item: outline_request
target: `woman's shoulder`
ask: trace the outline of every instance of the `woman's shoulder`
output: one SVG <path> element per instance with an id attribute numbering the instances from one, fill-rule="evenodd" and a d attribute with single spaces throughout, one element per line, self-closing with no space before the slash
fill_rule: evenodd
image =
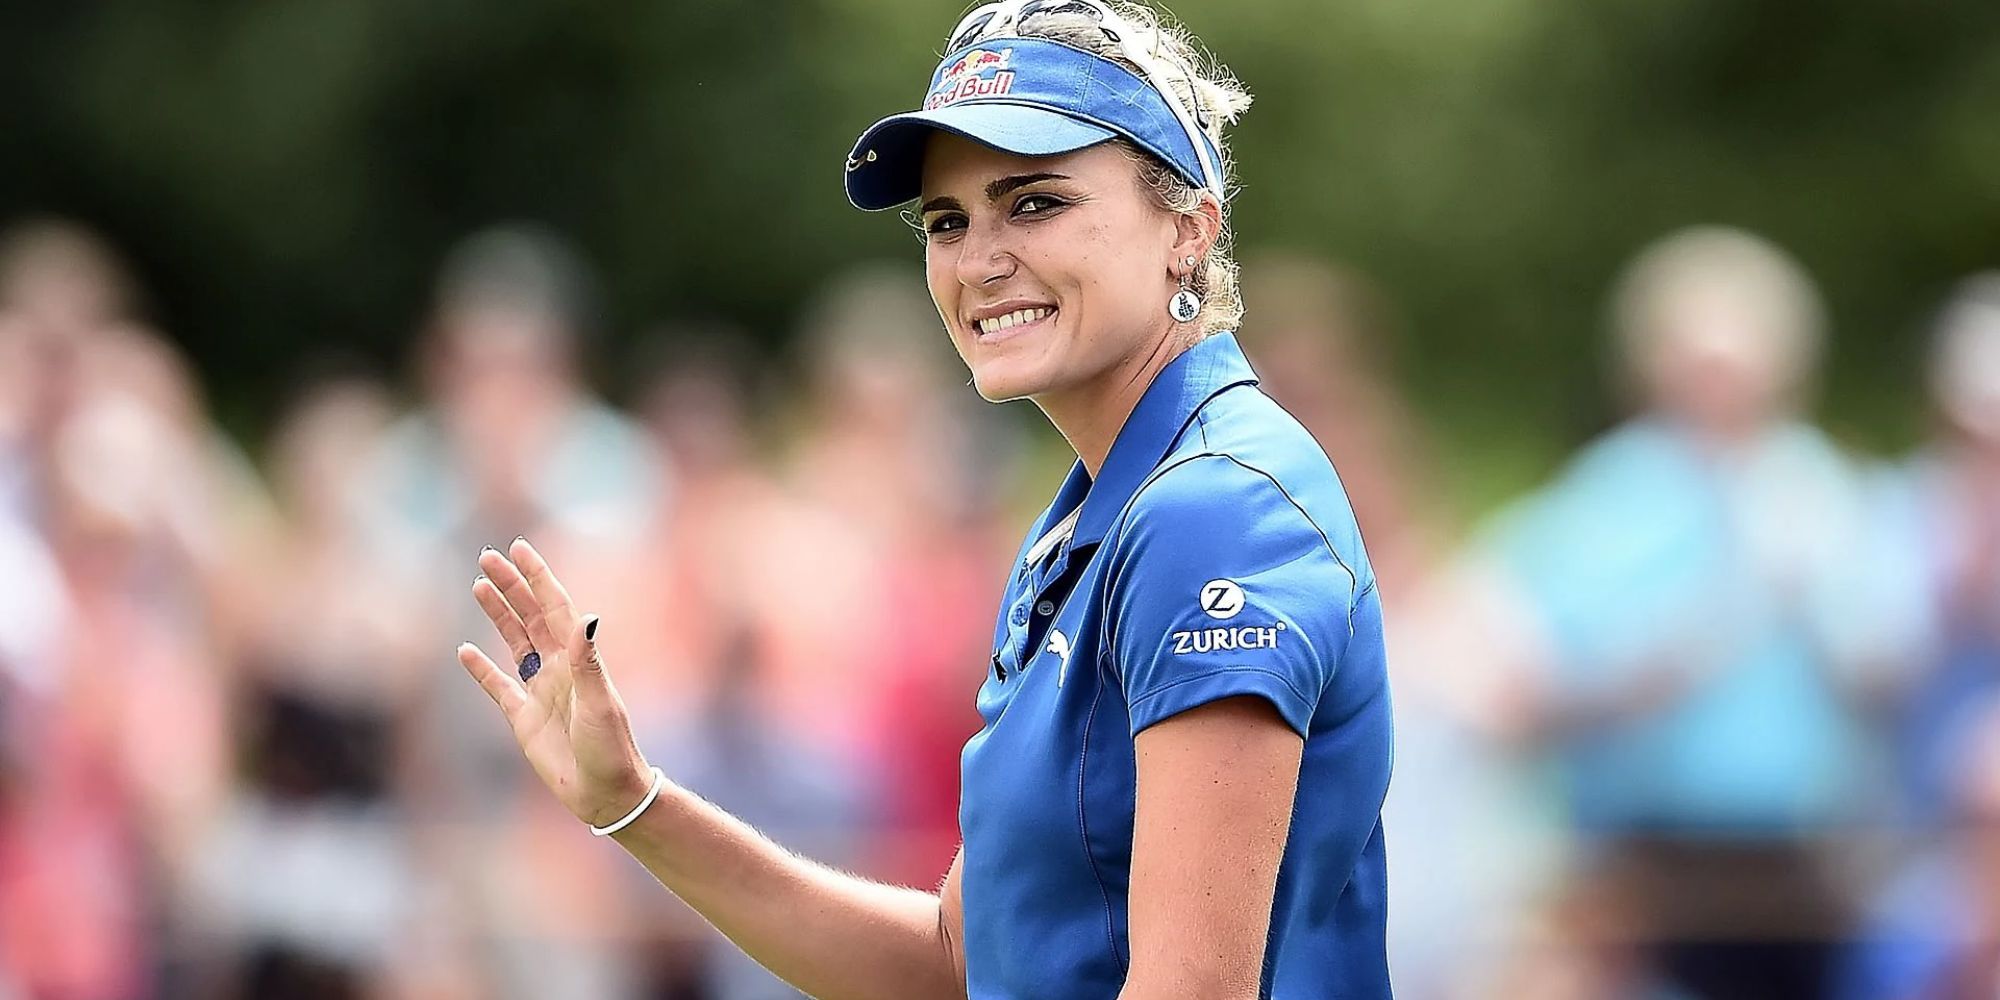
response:
<path id="1" fill-rule="evenodd" d="M 1337 487 L 1338 479 L 1333 463 L 1308 429 L 1278 402 L 1253 385 L 1241 385 L 1215 395 L 1196 412 L 1154 474 L 1160 475 L 1178 462 L 1203 455 L 1222 455 L 1286 488 L 1295 485 L 1303 489 Z"/>
<path id="2" fill-rule="evenodd" d="M 1115 535 L 1123 549 L 1152 542 L 1183 547 L 1240 546 L 1273 551 L 1294 551 L 1323 547 L 1362 589 L 1372 580 L 1353 512 L 1332 464 L 1310 434 L 1284 410 L 1260 392 L 1233 391 L 1219 395 L 1195 415 L 1190 425 L 1133 496 Z"/>

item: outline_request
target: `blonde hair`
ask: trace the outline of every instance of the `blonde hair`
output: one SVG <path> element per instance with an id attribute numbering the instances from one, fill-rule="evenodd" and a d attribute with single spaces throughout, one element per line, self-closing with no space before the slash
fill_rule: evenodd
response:
<path id="1" fill-rule="evenodd" d="M 1702 225 L 1675 231 L 1645 248 L 1622 273 L 1611 300 L 1611 319 L 1620 373 L 1635 387 L 1643 380 L 1643 371 L 1663 338 L 1675 334 L 1676 308 L 1691 297 L 1705 294 L 1721 296 L 1753 317 L 1761 343 L 1743 346 L 1765 350 L 1777 360 L 1786 383 L 1795 385 L 1814 367 L 1824 341 L 1825 311 L 1816 288 L 1803 266 L 1779 246 L 1756 234 L 1726 226 Z"/>
<path id="2" fill-rule="evenodd" d="M 1937 405 L 1953 423 L 1986 436 L 2000 436 L 2000 271 L 1988 271 L 1961 280 L 1936 323 L 1930 369 L 1931 390 Z"/>
<path id="3" fill-rule="evenodd" d="M 1025 37 L 1047 38 L 1098 55 L 1131 70 L 1142 79 L 1166 84 L 1166 98 L 1179 104 L 1206 134 L 1218 153 L 1217 170 L 1224 191 L 1219 234 L 1193 272 L 1188 285 L 1203 297 L 1203 306 L 1193 322 L 1199 338 L 1235 328 L 1243 314 L 1226 201 L 1233 193 L 1233 161 L 1223 130 L 1236 122 L 1253 101 L 1249 92 L 1229 70 L 1213 58 L 1187 30 L 1162 12 L 1132 0 L 1099 0 L 1119 15 L 1135 35 L 1114 41 L 1096 21 L 1085 15 L 1056 12 L 1029 19 L 1019 32 Z M 1182 178 L 1168 164 L 1125 139 L 1114 140 L 1137 164 L 1139 180 L 1163 209 L 1175 213 L 1195 212 L 1205 195 L 1205 189 Z"/>

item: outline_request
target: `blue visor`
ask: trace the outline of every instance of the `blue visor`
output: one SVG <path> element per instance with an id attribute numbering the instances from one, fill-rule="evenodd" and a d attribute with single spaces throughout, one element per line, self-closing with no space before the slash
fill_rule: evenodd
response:
<path id="1" fill-rule="evenodd" d="M 1207 187 L 1195 140 L 1154 85 L 1110 60 L 1050 39 L 995 37 L 946 57 L 934 73 L 922 110 L 891 116 L 876 123 L 862 134 L 847 162 L 846 192 L 853 205 L 869 211 L 892 208 L 919 196 L 925 143 L 932 131 L 947 131 L 1009 153 L 1033 157 L 1066 153 L 1121 136 L 1163 161 L 1194 187 Z M 1203 153 L 1218 163 L 1213 145 L 1202 135 Z"/>

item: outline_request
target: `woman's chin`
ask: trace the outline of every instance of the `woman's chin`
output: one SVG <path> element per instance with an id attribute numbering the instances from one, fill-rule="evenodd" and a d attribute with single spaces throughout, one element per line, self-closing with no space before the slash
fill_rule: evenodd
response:
<path id="1" fill-rule="evenodd" d="M 1022 366 L 1002 363 L 989 363 L 973 369 L 973 383 L 981 397 L 990 402 L 1004 402 L 1031 396 L 1040 391 L 1043 387 L 1035 372 L 1025 370 Z"/>
<path id="2" fill-rule="evenodd" d="M 1030 394 L 1003 380 L 993 380 L 983 379 L 975 375 L 974 382 L 975 389 L 984 400 L 991 403 L 1000 403 L 1022 398 Z"/>

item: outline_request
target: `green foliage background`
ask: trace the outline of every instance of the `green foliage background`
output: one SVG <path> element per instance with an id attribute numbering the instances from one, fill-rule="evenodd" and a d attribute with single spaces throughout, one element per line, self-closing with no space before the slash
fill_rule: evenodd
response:
<path id="1" fill-rule="evenodd" d="M 730 317 L 775 349 L 798 303 L 826 276 L 852 261 L 920 253 L 899 221 L 852 212 L 840 197 L 839 164 L 860 127 L 916 99 L 958 6 L 918 0 L 768 0 L 758 3 L 409 0 L 8 4 L 0 14 L 0 219 L 53 210 L 98 224 L 132 254 L 155 297 L 157 318 L 193 353 L 229 426 L 254 438 L 282 403 L 285 371 L 328 347 L 399 363 L 441 252 L 469 229 L 498 219 L 537 218 L 572 234 L 605 271 L 613 336 L 606 371 L 635 332 L 664 317 Z M 1382 281 L 1405 315 L 1394 354 L 1459 486 L 1480 497 L 1520 486 L 1612 415 L 1599 373 L 1602 290 L 1630 251 L 1671 227 L 1702 220 L 1750 226 L 1792 248 L 1821 280 L 1837 326 L 1823 413 L 1839 434 L 1865 449 L 1899 449 L 1923 433 L 1918 377 L 1926 317 L 1956 277 L 2000 264 L 2000 4 L 1989 0 L 1184 0 L 1175 10 L 1258 95 L 1236 138 L 1244 187 L 1235 209 L 1242 247 L 1304 247 L 1352 262 Z"/>

